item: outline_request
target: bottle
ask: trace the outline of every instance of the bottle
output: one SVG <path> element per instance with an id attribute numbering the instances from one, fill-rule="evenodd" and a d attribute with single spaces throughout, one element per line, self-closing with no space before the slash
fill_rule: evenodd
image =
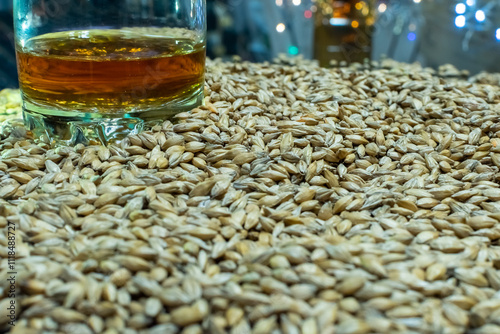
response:
<path id="1" fill-rule="evenodd" d="M 314 57 L 318 59 L 321 66 L 327 66 L 332 62 L 361 62 L 370 57 L 373 26 L 375 22 L 374 13 L 374 1 L 370 0 L 359 1 L 357 0 L 348 0 L 344 1 L 338 0 L 317 0 L 315 9 L 315 40 Z"/>

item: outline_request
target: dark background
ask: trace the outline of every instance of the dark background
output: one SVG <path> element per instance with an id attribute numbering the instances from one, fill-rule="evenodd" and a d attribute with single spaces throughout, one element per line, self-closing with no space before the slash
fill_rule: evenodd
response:
<path id="1" fill-rule="evenodd" d="M 436 67 L 449 62 L 460 69 L 467 69 L 472 74 L 482 71 L 500 72 L 500 1 L 494 0 L 328 0 L 207 0 L 207 55 L 211 58 L 221 57 L 229 60 L 233 54 L 245 60 L 261 62 L 271 60 L 281 53 L 292 55 L 300 54 L 307 58 L 317 59 L 322 66 L 329 66 L 331 60 L 363 61 L 367 57 L 377 61 L 384 56 L 403 62 L 419 62 L 424 66 Z M 18 87 L 12 25 L 12 0 L 0 0 L 0 89 Z M 467 10 L 462 16 L 467 16 L 467 25 L 457 26 L 458 13 L 455 6 L 466 2 L 475 4 L 467 6 Z M 352 8 L 362 5 L 370 9 L 370 15 L 359 18 L 361 7 L 357 11 Z M 474 15 L 483 10 L 487 19 L 480 21 Z M 356 30 L 351 27 L 353 20 L 361 20 Z M 368 17 L 374 18 L 372 24 L 362 25 Z M 346 21 L 344 25 L 335 23 L 334 17 Z M 344 6 L 350 7 L 350 12 L 342 16 Z M 92 0 L 104 3 L 122 0 Z M 286 30 L 279 31 L 278 26 L 286 24 Z M 321 8 L 329 10 L 327 14 L 322 13 Z"/>
<path id="2" fill-rule="evenodd" d="M 0 0 L 0 89 L 7 87 L 11 88 L 13 87 L 17 87 L 17 78 L 14 48 L 14 40 L 12 24 L 13 20 L 12 15 L 12 9 L 11 0 Z"/>

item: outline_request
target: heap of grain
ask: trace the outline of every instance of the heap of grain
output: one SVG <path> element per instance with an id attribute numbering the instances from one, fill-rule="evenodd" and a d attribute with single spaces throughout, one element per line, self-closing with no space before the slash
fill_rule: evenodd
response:
<path id="1" fill-rule="evenodd" d="M 1 280 L 0 325 L 9 328 L 4 312 L 10 300 L 7 296 L 7 224 L 16 225 L 17 321 L 11 333 L 156 333 L 402 333 L 500 333 L 500 224 L 500 215 L 499 76 L 483 74 L 466 80 L 451 66 L 438 71 L 390 62 L 329 70 L 299 59 L 283 59 L 273 64 L 208 62 L 206 106 L 181 115 L 179 124 L 168 122 L 109 147 L 52 147 L 43 141 L 34 141 L 21 129 L 7 127 L 2 131 L 0 173 Z"/>

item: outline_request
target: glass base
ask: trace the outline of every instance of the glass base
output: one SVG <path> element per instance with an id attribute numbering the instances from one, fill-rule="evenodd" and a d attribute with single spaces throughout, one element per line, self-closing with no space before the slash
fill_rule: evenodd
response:
<path id="1" fill-rule="evenodd" d="M 135 134 L 155 125 L 160 124 L 167 120 L 173 120 L 178 113 L 189 111 L 203 103 L 203 90 L 195 95 L 182 101 L 172 101 L 158 109 L 125 113 L 94 113 L 90 112 L 57 110 L 36 105 L 24 100 L 23 111 L 23 117 L 25 125 L 36 137 L 46 136 L 50 142 L 67 145 L 74 145 L 81 143 L 85 145 L 94 144 L 100 144 L 105 145 L 122 140 L 128 135 Z"/>

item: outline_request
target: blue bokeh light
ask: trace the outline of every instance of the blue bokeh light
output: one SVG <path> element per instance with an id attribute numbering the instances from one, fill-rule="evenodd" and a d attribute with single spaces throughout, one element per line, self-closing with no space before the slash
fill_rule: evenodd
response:
<path id="1" fill-rule="evenodd" d="M 293 45 L 289 47 L 289 50 L 288 50 L 291 55 L 297 55 L 299 52 L 299 50 L 297 46 L 293 46 Z"/>
<path id="2" fill-rule="evenodd" d="M 477 10 L 475 14 L 475 17 L 478 22 L 482 22 L 485 21 L 486 17 L 485 12 L 482 10 Z"/>
<path id="3" fill-rule="evenodd" d="M 458 14 L 464 14 L 466 10 L 466 8 L 465 4 L 461 3 L 457 4 L 455 8 L 455 12 Z"/>
<path id="4" fill-rule="evenodd" d="M 459 28 L 463 28 L 465 26 L 466 22 L 466 17 L 464 15 L 460 15 L 455 18 L 455 25 Z"/>

